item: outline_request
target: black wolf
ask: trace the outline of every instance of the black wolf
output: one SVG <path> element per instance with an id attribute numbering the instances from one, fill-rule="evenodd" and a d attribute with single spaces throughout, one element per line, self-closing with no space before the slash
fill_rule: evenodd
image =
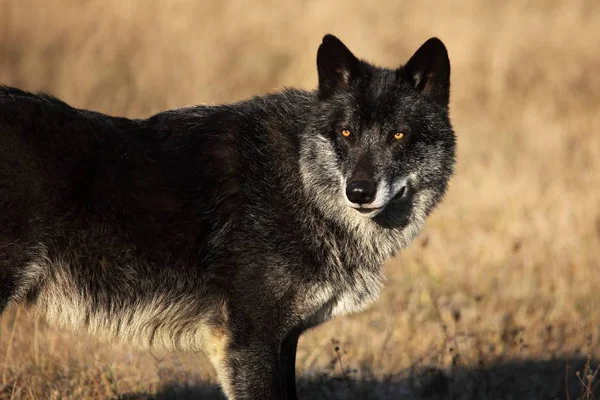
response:
<path id="1" fill-rule="evenodd" d="M 9 303 L 24 302 L 36 307 L 52 323 L 88 331 L 104 337 L 114 337 L 143 346 L 208 352 L 229 399 L 296 399 L 294 369 L 298 336 L 305 330 L 338 315 L 361 310 L 375 300 L 381 287 L 381 265 L 410 243 L 445 192 L 454 167 L 455 139 L 448 112 L 450 66 L 445 46 L 436 37 L 426 41 L 406 64 L 396 69 L 379 68 L 355 57 L 339 39 L 327 34 L 317 52 L 318 90 L 308 91 L 290 89 L 228 105 L 192 107 L 162 112 L 147 119 L 130 120 L 74 108 L 48 95 L 37 95 L 6 87 L 0 88 L 0 311 Z"/>

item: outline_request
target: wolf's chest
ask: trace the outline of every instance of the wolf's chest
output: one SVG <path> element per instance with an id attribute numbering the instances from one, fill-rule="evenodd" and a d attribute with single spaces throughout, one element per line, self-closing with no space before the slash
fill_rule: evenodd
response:
<path id="1" fill-rule="evenodd" d="M 383 264 L 394 255 L 403 242 L 392 232 L 382 231 L 373 226 L 363 223 L 351 234 L 335 234 L 324 228 L 318 239 L 325 257 L 319 260 L 321 265 L 320 275 L 310 283 L 299 297 L 301 299 L 303 320 L 310 326 L 317 325 L 337 316 L 363 311 L 377 299 L 381 290 L 383 278 L 382 273 Z"/>

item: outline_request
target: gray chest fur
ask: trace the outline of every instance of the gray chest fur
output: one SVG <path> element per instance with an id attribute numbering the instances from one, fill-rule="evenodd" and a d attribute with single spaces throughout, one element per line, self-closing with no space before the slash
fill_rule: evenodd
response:
<path id="1" fill-rule="evenodd" d="M 381 290 L 383 279 L 382 270 L 383 264 L 395 254 L 402 247 L 406 239 L 401 231 L 395 232 L 385 231 L 375 225 L 369 220 L 359 217 L 344 236 L 336 235 L 325 230 L 314 236 L 326 250 L 326 254 L 322 268 L 322 277 L 305 286 L 305 291 L 300 294 L 299 302 L 302 319 L 307 326 L 315 326 L 336 316 L 363 311 L 376 300 Z"/>

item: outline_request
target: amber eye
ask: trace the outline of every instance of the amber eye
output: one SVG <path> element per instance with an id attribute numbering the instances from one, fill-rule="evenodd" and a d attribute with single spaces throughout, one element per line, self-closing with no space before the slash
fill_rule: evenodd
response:
<path id="1" fill-rule="evenodd" d="M 346 129 L 345 129 L 341 130 L 341 132 L 342 136 L 347 137 L 349 137 L 351 134 L 350 130 Z"/>
<path id="2" fill-rule="evenodd" d="M 397 140 L 402 140 L 405 135 L 405 134 L 401 132 L 397 132 L 396 134 L 395 132 L 394 138 Z"/>

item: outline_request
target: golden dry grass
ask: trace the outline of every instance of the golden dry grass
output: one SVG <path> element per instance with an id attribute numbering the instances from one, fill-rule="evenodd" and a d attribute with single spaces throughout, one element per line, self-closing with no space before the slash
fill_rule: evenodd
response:
<path id="1" fill-rule="evenodd" d="M 298 361 L 302 398 L 378 399 L 413 398 L 592 398 L 600 391 L 584 391 L 600 353 L 600 137 L 600 5 L 595 1 L 507 1 L 415 2 L 397 1 L 214 1 L 22 0 L 0 0 L 0 83 L 54 94 L 75 106 L 131 117 L 147 116 L 162 109 L 192 104 L 226 102 L 287 86 L 314 87 L 316 83 L 315 54 L 323 33 L 336 33 L 357 55 L 387 67 L 403 63 L 422 42 L 435 34 L 448 46 L 453 69 L 451 111 L 459 142 L 457 172 L 448 195 L 417 242 L 386 267 L 388 281 L 380 301 L 366 313 L 336 319 L 306 334 L 300 341 Z M 6 313 L 0 322 L 0 399 L 89 398 L 220 398 L 211 366 L 202 355 L 153 354 L 50 328 L 20 307 Z M 588 356 L 593 358 L 584 372 Z"/>

